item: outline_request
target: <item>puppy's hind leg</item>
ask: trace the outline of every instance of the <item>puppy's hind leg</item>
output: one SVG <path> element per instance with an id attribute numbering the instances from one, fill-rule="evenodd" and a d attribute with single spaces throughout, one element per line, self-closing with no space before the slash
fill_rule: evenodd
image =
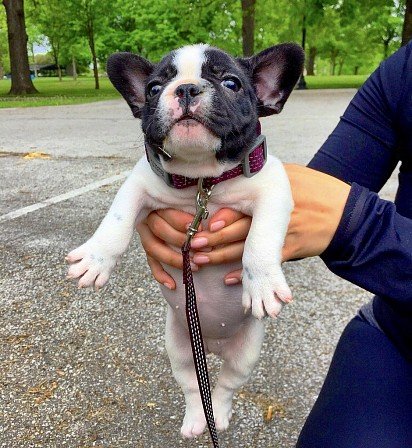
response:
<path id="1" fill-rule="evenodd" d="M 220 431 L 227 429 L 232 415 L 232 401 L 234 394 L 241 386 L 247 382 L 259 358 L 264 337 L 264 323 L 252 317 L 249 320 L 236 335 L 234 335 L 221 352 L 221 356 L 224 360 L 212 397 L 213 406 L 216 428 Z"/>
<path id="2" fill-rule="evenodd" d="M 182 389 L 185 397 L 186 408 L 185 415 L 181 429 L 181 434 L 187 438 L 192 438 L 202 434 L 206 426 L 206 422 L 202 405 L 192 354 L 189 333 L 176 318 L 172 309 L 168 306 L 168 311 L 166 325 L 166 347 L 169 357 L 173 374 L 176 380 Z"/>

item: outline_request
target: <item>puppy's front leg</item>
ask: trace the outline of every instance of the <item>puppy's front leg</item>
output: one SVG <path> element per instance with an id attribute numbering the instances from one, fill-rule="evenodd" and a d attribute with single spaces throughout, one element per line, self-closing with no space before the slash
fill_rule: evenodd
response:
<path id="1" fill-rule="evenodd" d="M 252 309 L 252 314 L 259 319 L 263 318 L 266 312 L 270 317 L 275 317 L 280 313 L 282 302 L 289 303 L 292 299 L 292 295 L 283 273 L 281 266 L 282 251 L 293 205 L 293 201 L 289 184 L 287 177 L 282 167 L 276 182 L 270 182 L 262 189 L 254 204 L 252 212 L 253 216 L 250 231 L 246 240 L 242 262 L 243 266 L 242 280 L 243 284 L 243 294 L 242 301 L 245 309 Z"/>
<path id="2" fill-rule="evenodd" d="M 139 161 L 118 192 L 107 214 L 94 234 L 86 243 L 69 253 L 65 259 L 72 264 L 68 272 L 68 278 L 80 278 L 78 283 L 79 287 L 95 286 L 97 288 L 102 287 L 107 281 L 112 271 L 122 254 L 126 251 L 133 235 L 136 218 L 142 211 L 145 205 L 146 196 L 143 179 L 144 175 L 143 162 Z"/>

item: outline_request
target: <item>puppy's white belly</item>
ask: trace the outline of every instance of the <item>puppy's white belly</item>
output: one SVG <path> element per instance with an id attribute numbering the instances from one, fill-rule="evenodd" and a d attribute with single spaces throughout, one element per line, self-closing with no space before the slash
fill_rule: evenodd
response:
<path id="1" fill-rule="evenodd" d="M 248 317 L 245 314 L 242 305 L 242 285 L 225 286 L 224 281 L 224 276 L 231 271 L 241 268 L 240 263 L 217 266 L 207 266 L 193 273 L 194 282 L 196 291 L 197 302 L 203 337 L 207 339 L 217 340 L 229 338 L 238 332 Z M 177 317 L 180 323 L 187 329 L 185 306 L 185 291 L 182 279 L 182 271 L 167 266 L 165 268 L 172 276 L 175 280 L 176 284 L 176 289 L 172 291 L 161 285 L 162 293 Z M 212 340 L 208 345 L 210 351 L 215 352 L 211 347 L 215 345 Z"/>

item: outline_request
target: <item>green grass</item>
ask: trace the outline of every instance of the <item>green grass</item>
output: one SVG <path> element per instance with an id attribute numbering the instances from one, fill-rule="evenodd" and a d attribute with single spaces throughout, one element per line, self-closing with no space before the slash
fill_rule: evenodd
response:
<path id="1" fill-rule="evenodd" d="M 0 108 L 21 107 L 53 106 L 86 103 L 97 101 L 115 99 L 120 97 L 107 78 L 100 78 L 100 90 L 94 90 L 94 79 L 91 77 L 80 77 L 76 82 L 71 78 L 64 78 L 61 82 L 56 78 L 41 78 L 34 81 L 36 87 L 40 93 L 35 95 L 17 96 L 13 96 L 7 95 L 11 85 L 9 80 L 0 80 Z M 348 88 L 357 88 L 361 86 L 366 79 L 367 75 L 344 75 L 342 76 L 309 76 L 305 77 L 309 89 Z"/>
<path id="2" fill-rule="evenodd" d="M 119 95 L 107 78 L 100 78 L 100 90 L 94 89 L 94 79 L 90 77 L 80 77 L 76 82 L 71 78 L 64 78 L 61 82 L 56 78 L 42 78 L 34 80 L 34 85 L 40 93 L 31 95 L 19 96 L 12 96 L 8 95 L 11 82 L 8 80 L 0 80 L 0 108 L 20 107 L 55 106 L 59 105 L 78 104 L 119 98 Z"/>
<path id="3" fill-rule="evenodd" d="M 307 85 L 309 89 L 324 89 L 347 88 L 358 88 L 364 83 L 368 76 L 369 75 L 342 75 L 340 76 L 306 76 L 305 78 Z"/>

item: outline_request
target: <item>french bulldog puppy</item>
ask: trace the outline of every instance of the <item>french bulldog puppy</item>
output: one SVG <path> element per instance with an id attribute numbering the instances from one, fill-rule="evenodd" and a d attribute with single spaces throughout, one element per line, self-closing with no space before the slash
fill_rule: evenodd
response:
<path id="1" fill-rule="evenodd" d="M 171 52 L 156 65 L 132 53 L 116 53 L 109 58 L 107 69 L 109 78 L 128 103 L 135 117 L 141 118 L 147 153 L 158 162 L 151 167 L 146 158 L 140 159 L 118 192 L 107 214 L 93 236 L 85 243 L 68 254 L 67 259 L 71 264 L 68 277 L 79 278 L 79 287 L 102 287 L 131 242 L 136 223 L 145 219 L 150 211 L 169 207 L 194 213 L 197 187 L 173 188 L 165 181 L 170 174 L 196 178 L 218 177 L 241 164 L 255 143 L 258 118 L 281 112 L 302 71 L 304 55 L 299 45 L 287 43 L 271 47 L 250 58 L 234 58 L 219 49 L 202 44 L 186 46 Z M 259 357 L 264 336 L 263 316 L 277 317 L 283 302 L 290 302 L 292 295 L 281 269 L 281 253 L 293 205 L 289 182 L 281 162 L 273 156 L 268 156 L 267 162 L 254 177 L 237 176 L 215 185 L 208 205 L 211 214 L 223 207 L 230 207 L 253 217 L 250 231 L 245 243 L 243 259 L 243 284 L 229 287 L 222 282 L 225 273 L 240 268 L 240 264 L 202 267 L 194 276 L 201 324 L 206 352 L 216 354 L 224 360 L 212 396 L 215 421 L 218 430 L 227 429 L 232 413 L 232 399 L 235 392 L 248 380 Z M 185 314 L 185 294 L 181 271 L 167 267 L 167 271 L 176 279 L 177 288 L 173 291 L 164 286 L 161 290 L 167 302 L 166 345 L 173 373 L 185 396 L 186 410 L 181 430 L 182 435 L 189 438 L 202 434 L 206 424 L 198 388 Z"/>

